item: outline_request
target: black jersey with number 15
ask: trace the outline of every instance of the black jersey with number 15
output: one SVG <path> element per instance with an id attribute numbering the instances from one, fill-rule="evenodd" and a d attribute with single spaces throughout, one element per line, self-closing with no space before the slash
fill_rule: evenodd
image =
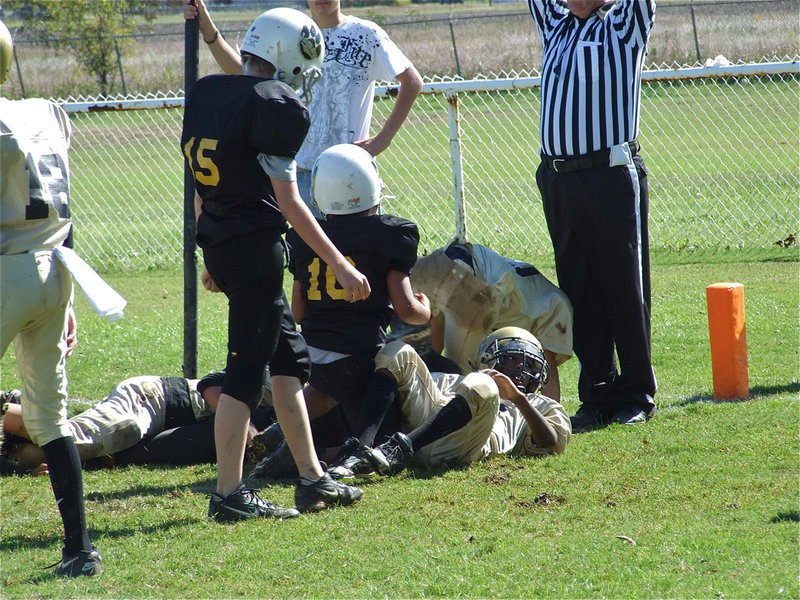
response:
<path id="1" fill-rule="evenodd" d="M 198 224 L 198 244 L 202 247 L 212 246 L 232 236 L 269 228 L 284 227 L 285 223 L 276 202 L 270 180 L 258 161 L 259 154 L 293 159 L 304 139 L 309 127 L 308 111 L 290 87 L 279 81 L 243 75 L 210 75 L 196 82 L 186 100 L 181 145 L 184 156 L 193 174 L 197 191 L 203 201 L 203 212 Z"/>

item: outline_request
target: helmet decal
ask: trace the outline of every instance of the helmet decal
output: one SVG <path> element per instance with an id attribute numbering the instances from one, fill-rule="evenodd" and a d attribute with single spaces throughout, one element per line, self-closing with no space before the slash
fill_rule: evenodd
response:
<path id="1" fill-rule="evenodd" d="M 301 54 L 307 59 L 311 60 L 320 57 L 323 51 L 322 36 L 318 28 L 314 26 L 303 26 L 300 35 L 299 46 Z"/>

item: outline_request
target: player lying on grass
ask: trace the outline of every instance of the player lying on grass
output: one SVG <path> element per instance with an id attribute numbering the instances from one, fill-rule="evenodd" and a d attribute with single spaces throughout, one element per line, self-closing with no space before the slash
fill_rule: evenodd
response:
<path id="1" fill-rule="evenodd" d="M 412 288 L 429 296 L 431 305 L 431 349 L 457 364 L 462 373 L 470 372 L 469 361 L 486 335 L 492 331 L 507 326 L 515 326 L 530 331 L 542 344 L 549 368 L 550 376 L 542 392 L 549 397 L 560 401 L 558 367 L 572 356 L 572 307 L 565 293 L 552 283 L 532 265 L 505 257 L 482 245 L 454 242 L 421 258 L 411 271 Z M 449 370 L 433 362 L 435 358 L 429 353 L 423 358 L 436 370 Z"/>
<path id="2" fill-rule="evenodd" d="M 333 477 L 346 478 L 369 473 L 394 474 L 413 464 L 418 466 L 461 465 L 502 454 L 513 456 L 538 456 L 562 453 L 571 439 L 570 419 L 560 403 L 540 393 L 548 375 L 548 368 L 539 342 L 529 331 L 515 327 L 505 327 L 487 336 L 480 345 L 475 359 L 479 369 L 466 375 L 430 373 L 422 359 L 413 348 L 401 342 L 390 342 L 375 356 L 376 371 L 367 394 L 363 427 L 358 433 L 361 437 L 348 440 L 349 453 L 328 470 Z M 380 409 L 398 403 L 402 416 L 403 428 L 374 449 L 372 434 L 381 418 Z"/>
<path id="3" fill-rule="evenodd" d="M 426 295 L 412 292 L 409 273 L 417 258 L 419 234 L 416 224 L 401 217 L 378 213 L 381 201 L 381 184 L 375 162 L 367 151 L 353 144 L 340 144 L 326 149 L 315 162 L 312 178 L 312 192 L 315 202 L 327 217 L 320 226 L 337 248 L 369 280 L 371 291 L 369 298 L 357 303 L 347 302 L 342 289 L 336 284 L 331 272 L 312 249 L 292 230 L 286 235 L 291 250 L 289 268 L 293 275 L 292 310 L 308 345 L 312 363 L 310 379 L 304 393 L 313 429 L 317 448 L 340 447 L 360 417 L 365 392 L 374 372 L 374 355 L 384 344 L 393 311 L 407 323 L 424 325 L 431 317 Z M 293 462 L 284 443 L 257 465 L 250 476 L 277 478 L 294 475 Z M 320 420 L 340 407 L 346 422 L 343 427 L 335 427 L 336 422 L 327 418 L 327 429 L 318 425 Z M 388 434 L 400 426 L 399 412 L 387 418 Z"/>
<path id="4" fill-rule="evenodd" d="M 68 427 L 83 462 L 101 459 L 102 466 L 122 466 L 130 464 L 196 464 L 215 461 L 214 432 L 214 415 L 222 387 L 222 373 L 212 373 L 200 380 L 175 377 L 141 376 L 129 378 L 116 385 L 106 397 L 87 410 L 68 419 Z M 30 470 L 36 475 L 46 472 L 46 458 L 41 447 L 26 442 L 30 438 L 22 420 L 21 391 L 0 392 L 2 401 L 4 441 L 3 452 L 18 468 Z M 262 388 L 261 404 L 252 413 L 248 431 L 248 447 L 252 447 L 254 439 L 260 439 L 257 434 L 274 421 L 271 388 L 267 380 Z"/>

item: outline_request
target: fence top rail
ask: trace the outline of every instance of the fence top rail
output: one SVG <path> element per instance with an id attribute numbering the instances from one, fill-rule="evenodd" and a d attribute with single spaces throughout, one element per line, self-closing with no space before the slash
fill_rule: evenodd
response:
<path id="1" fill-rule="evenodd" d="M 755 63 L 738 65 L 648 70 L 643 72 L 642 79 L 649 82 L 709 78 L 789 74 L 800 74 L 800 60 L 766 63 Z M 488 91 L 504 91 L 518 89 L 527 89 L 540 86 L 542 77 L 521 77 L 438 82 L 430 82 L 423 85 L 422 94 L 448 94 Z M 172 96 L 160 98 L 151 98 L 75 101 L 60 102 L 67 113 L 85 113 L 105 111 L 177 108 L 184 107 L 184 97 Z M 395 96 L 399 86 L 390 84 L 375 87 L 375 97 Z"/>
<path id="2" fill-rule="evenodd" d="M 782 62 L 764 63 L 754 63 L 737 65 L 647 70 L 641 74 L 644 82 L 743 76 L 787 74 L 800 74 L 800 60 Z M 488 91 L 499 91 L 537 87 L 541 84 L 541 76 L 491 79 L 464 80 L 424 83 L 422 93 L 431 94 Z M 375 95 L 379 97 L 397 95 L 398 85 L 376 86 Z"/>

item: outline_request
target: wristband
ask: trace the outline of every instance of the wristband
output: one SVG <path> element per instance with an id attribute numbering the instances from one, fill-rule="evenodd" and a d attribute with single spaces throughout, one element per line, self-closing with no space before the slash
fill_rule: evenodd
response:
<path id="1" fill-rule="evenodd" d="M 211 40 L 206 40 L 204 37 L 203 40 L 207 45 L 210 45 L 217 41 L 218 37 L 219 39 L 220 33 L 218 29 L 216 29 L 214 35 Z"/>

